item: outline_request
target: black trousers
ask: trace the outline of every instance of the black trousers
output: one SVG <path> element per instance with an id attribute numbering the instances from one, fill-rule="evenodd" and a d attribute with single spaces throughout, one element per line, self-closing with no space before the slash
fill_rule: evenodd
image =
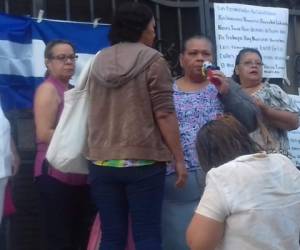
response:
<path id="1" fill-rule="evenodd" d="M 42 238 L 42 250 L 86 250 L 92 221 L 96 212 L 90 200 L 89 187 L 88 185 L 82 186 L 73 186 L 65 184 L 50 176 L 46 175 L 38 176 L 36 181 L 40 194 Z"/>

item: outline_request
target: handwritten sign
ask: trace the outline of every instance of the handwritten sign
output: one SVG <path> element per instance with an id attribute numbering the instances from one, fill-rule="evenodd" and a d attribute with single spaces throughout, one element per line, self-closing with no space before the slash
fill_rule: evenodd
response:
<path id="1" fill-rule="evenodd" d="M 286 67 L 287 40 L 288 30 L 288 9 L 281 8 L 263 7 L 250 5 L 234 4 L 228 4 L 214 3 L 216 44 L 217 54 L 217 62 L 226 76 L 231 76 L 233 72 L 235 60 L 236 56 L 240 50 L 246 47 L 256 48 L 260 51 L 263 57 L 264 69 L 264 77 L 271 78 L 287 78 Z"/>
<path id="2" fill-rule="evenodd" d="M 288 132 L 288 136 L 290 147 L 290 152 L 293 156 L 294 157 L 294 161 L 297 167 L 300 167 L 300 128 Z M 300 109 L 300 96 L 296 95 L 289 95 L 295 102 L 299 109 Z"/>

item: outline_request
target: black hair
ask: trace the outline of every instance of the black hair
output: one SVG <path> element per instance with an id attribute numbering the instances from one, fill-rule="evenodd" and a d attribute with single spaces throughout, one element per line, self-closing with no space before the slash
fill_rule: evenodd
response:
<path id="1" fill-rule="evenodd" d="M 181 53 L 184 53 L 186 49 L 187 45 L 187 44 L 189 41 L 194 39 L 205 40 L 211 45 L 212 53 L 214 53 L 214 47 L 212 42 L 211 39 L 204 35 L 193 35 L 189 37 L 184 40 L 182 44 Z"/>
<path id="2" fill-rule="evenodd" d="M 128 2 L 121 5 L 114 16 L 109 35 L 109 39 L 112 46 L 113 45 L 122 42 L 136 42 L 140 39 L 143 32 L 147 27 L 149 23 L 153 17 L 153 14 L 151 10 L 147 5 L 139 3 L 132 2 Z"/>
<path id="3" fill-rule="evenodd" d="M 260 58 L 262 61 L 262 56 L 260 52 L 258 52 L 260 51 L 254 48 L 245 48 L 241 50 L 240 50 L 237 56 L 236 55 L 235 66 L 233 70 L 232 79 L 236 82 L 240 84 L 240 79 L 238 75 L 237 75 L 235 71 L 235 67 L 240 64 L 241 57 L 247 53 L 253 53 L 257 54 Z"/>
<path id="4" fill-rule="evenodd" d="M 251 139 L 246 128 L 237 120 L 233 116 L 229 115 L 225 115 L 215 120 L 213 120 L 207 123 L 198 131 L 196 141 L 196 147 L 200 164 L 204 171 L 207 172 L 213 167 L 217 167 L 242 155 L 251 154 L 256 153 L 262 151 L 262 148 L 255 142 Z"/>
<path id="5" fill-rule="evenodd" d="M 113 45 L 122 42 L 138 42 L 143 32 L 147 27 L 149 23 L 153 17 L 153 14 L 151 10 L 147 5 L 139 3 L 133 2 L 129 2 L 121 5 L 114 16 L 109 35 L 109 39 L 112 46 Z"/>
<path id="6" fill-rule="evenodd" d="M 53 49 L 56 45 L 63 44 L 67 44 L 71 46 L 74 52 L 76 51 L 75 48 L 75 47 L 70 41 L 61 39 L 55 39 L 57 40 L 53 40 L 47 43 L 46 47 L 44 51 L 44 58 L 47 59 L 51 59 L 53 55 Z M 45 77 L 48 77 L 49 75 L 49 73 L 48 68 L 45 73 Z"/>

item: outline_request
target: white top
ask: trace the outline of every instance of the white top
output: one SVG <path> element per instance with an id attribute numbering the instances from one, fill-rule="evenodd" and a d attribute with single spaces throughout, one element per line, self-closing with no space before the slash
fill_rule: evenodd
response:
<path id="1" fill-rule="evenodd" d="M 225 228 L 224 238 L 220 245 L 217 249 L 228 250 L 293 250 L 300 249 L 299 244 L 300 222 L 300 173 L 288 158 L 280 154 L 273 154 L 260 153 L 256 154 L 242 156 L 217 168 L 213 168 L 208 172 L 206 180 L 206 187 L 202 198 L 195 212 L 220 222 L 224 222 Z"/>
<path id="2" fill-rule="evenodd" d="M 12 158 L 11 151 L 11 144 L 10 125 L 4 114 L 0 104 L 0 178 L 8 177 L 12 174 L 11 171 L 12 170 L 11 166 L 12 166 L 11 162 Z"/>

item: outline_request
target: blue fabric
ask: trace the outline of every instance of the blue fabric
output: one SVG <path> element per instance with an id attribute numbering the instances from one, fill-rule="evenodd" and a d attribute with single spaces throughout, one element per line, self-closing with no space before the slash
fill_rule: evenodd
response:
<path id="1" fill-rule="evenodd" d="M 92 197 L 99 211 L 101 221 L 102 237 L 100 246 L 100 250 L 124 250 L 127 242 L 128 217 L 128 213 L 131 215 L 133 234 L 136 250 L 161 250 L 161 209 L 163 197 L 163 192 L 165 176 L 165 169 L 164 164 L 158 163 L 141 167 L 119 168 L 100 167 L 91 163 L 90 172 L 90 181 Z"/>
<path id="2" fill-rule="evenodd" d="M 1 103 L 3 110 L 20 109 L 28 109 L 32 108 L 32 103 L 34 92 L 36 88 L 44 79 L 40 77 L 26 77 L 14 75 L 6 75 L 0 74 L 0 87 Z"/>
<path id="3" fill-rule="evenodd" d="M 1 13 L 0 18 L 0 40 L 8 40 L 14 42 L 27 44 L 31 43 L 32 37 L 31 28 L 32 26 L 32 22 L 30 18 L 24 17 L 20 17 Z"/>
<path id="4" fill-rule="evenodd" d="M 67 22 L 50 20 L 43 20 L 39 22 L 35 19 L 28 17 L 21 17 L 5 14 L 0 14 L 0 62 L 1 66 L 0 71 L 0 93 L 3 110 L 7 111 L 13 109 L 28 109 L 32 108 L 34 91 L 39 84 L 43 81 L 43 77 L 46 70 L 43 55 L 46 44 L 50 41 L 56 39 L 68 40 L 74 44 L 77 53 L 84 55 L 79 57 L 76 69 L 76 77 L 87 60 L 89 55 L 91 56 L 101 49 L 109 46 L 108 33 L 111 26 L 102 24 L 94 27 L 92 23 Z"/>
<path id="5" fill-rule="evenodd" d="M 107 35 L 111 25 L 104 25 L 102 24 L 95 27 L 91 24 L 87 23 L 74 23 L 57 21 L 49 20 L 44 20 L 39 23 L 32 19 L 32 38 L 42 40 L 46 43 L 54 39 L 66 39 L 73 43 L 76 47 L 77 53 L 81 53 L 94 54 L 100 49 L 107 47 L 109 44 L 108 37 Z"/>

